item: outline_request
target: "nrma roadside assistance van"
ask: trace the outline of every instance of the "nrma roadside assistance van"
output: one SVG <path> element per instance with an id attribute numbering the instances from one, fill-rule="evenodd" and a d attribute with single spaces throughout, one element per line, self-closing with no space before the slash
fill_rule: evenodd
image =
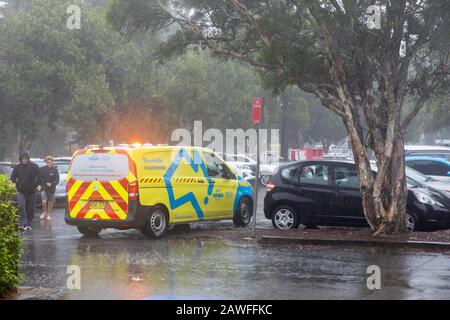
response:
<path id="1" fill-rule="evenodd" d="M 251 185 L 233 172 L 223 160 L 212 151 L 204 148 L 163 146 L 163 147 L 113 148 L 99 148 L 79 150 L 73 155 L 67 178 L 67 206 L 65 218 L 66 223 L 77 227 L 80 232 L 87 236 L 97 235 L 104 228 L 126 229 L 139 229 L 149 238 L 161 237 L 170 225 L 204 221 L 232 219 L 237 226 L 245 226 L 249 224 L 252 214 L 253 201 Z"/>

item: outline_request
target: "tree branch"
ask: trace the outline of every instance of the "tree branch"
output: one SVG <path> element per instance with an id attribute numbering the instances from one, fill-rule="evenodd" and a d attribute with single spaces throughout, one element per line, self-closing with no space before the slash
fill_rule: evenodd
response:
<path id="1" fill-rule="evenodd" d="M 241 3 L 237 0 L 227 0 L 230 1 L 235 9 L 242 13 L 249 22 L 254 28 L 259 35 L 262 40 L 267 46 L 271 46 L 271 41 L 268 35 L 263 31 L 261 29 L 258 22 L 254 17 L 250 11 L 246 8 L 246 6 Z"/>

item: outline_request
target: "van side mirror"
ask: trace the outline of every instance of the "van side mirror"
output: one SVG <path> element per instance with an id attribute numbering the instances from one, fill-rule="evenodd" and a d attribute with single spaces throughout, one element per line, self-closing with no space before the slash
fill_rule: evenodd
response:
<path id="1" fill-rule="evenodd" d="M 450 171 L 448 171 L 447 174 L 447 176 L 450 176 Z"/>

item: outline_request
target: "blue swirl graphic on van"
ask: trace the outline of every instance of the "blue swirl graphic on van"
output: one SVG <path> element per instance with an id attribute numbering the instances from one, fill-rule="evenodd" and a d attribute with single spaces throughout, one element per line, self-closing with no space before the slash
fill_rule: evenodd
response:
<path id="1" fill-rule="evenodd" d="M 214 185 L 210 177 L 209 177 L 207 169 L 202 159 L 201 154 L 197 150 L 193 150 L 193 158 L 191 158 L 188 151 L 182 148 L 177 153 L 174 160 L 171 164 L 167 170 L 164 175 L 164 179 L 166 187 L 168 193 L 169 201 L 171 209 L 175 209 L 187 203 L 191 203 L 197 215 L 199 220 L 203 220 L 204 215 L 203 211 L 200 206 L 198 201 L 193 192 L 190 192 L 178 198 L 175 198 L 174 192 L 172 187 L 171 180 L 181 162 L 184 160 L 189 164 L 196 174 L 200 168 L 204 176 L 208 182 L 208 187 L 207 192 L 209 196 L 212 194 Z M 204 199 L 205 205 L 208 201 L 208 197 Z"/>

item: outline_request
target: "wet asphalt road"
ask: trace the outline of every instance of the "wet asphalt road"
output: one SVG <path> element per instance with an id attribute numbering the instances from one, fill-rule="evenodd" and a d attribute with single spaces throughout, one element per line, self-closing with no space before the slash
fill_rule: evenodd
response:
<path id="1" fill-rule="evenodd" d="M 202 299 L 450 299 L 450 255 L 440 253 L 412 252 L 389 249 L 352 249 L 287 246 L 262 246 L 250 241 L 228 242 L 214 238 L 191 239 L 181 232 L 159 240 L 148 240 L 135 230 L 125 231 L 103 230 L 99 238 L 91 239 L 83 238 L 74 227 L 64 225 L 63 210 L 58 209 L 51 222 L 34 220 L 33 231 L 26 233 L 22 270 L 26 277 L 17 299 L 175 299 L 179 298 Z M 367 290 L 367 266 L 376 264 L 381 268 L 381 290 Z M 68 277 L 67 270 L 69 265 L 79 265 L 81 273 L 81 290 L 68 290 L 66 283 Z M 206 223 L 201 227 L 211 229 L 211 235 L 226 231 L 232 222 Z M 261 219 L 258 224 L 262 228 L 270 227 L 270 223 Z"/>

